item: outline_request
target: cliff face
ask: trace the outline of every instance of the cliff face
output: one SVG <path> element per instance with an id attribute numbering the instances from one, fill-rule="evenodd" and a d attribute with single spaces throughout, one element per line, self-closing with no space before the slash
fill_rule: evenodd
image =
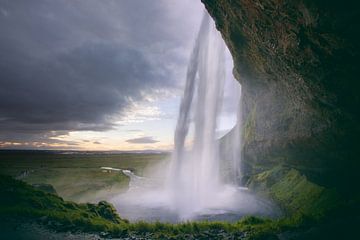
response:
<path id="1" fill-rule="evenodd" d="M 250 176 L 280 164 L 297 169 L 313 181 L 322 185 L 339 186 L 343 189 L 355 182 L 359 163 L 357 159 L 359 155 L 358 138 L 360 131 L 359 125 L 360 111 L 360 82 L 358 78 L 360 73 L 359 58 L 360 29 L 358 25 L 360 18 L 360 10 L 357 1 L 288 0 L 202 0 L 208 11 L 215 21 L 218 29 L 221 33 L 233 56 L 235 77 L 242 84 L 243 104 L 243 175 Z"/>

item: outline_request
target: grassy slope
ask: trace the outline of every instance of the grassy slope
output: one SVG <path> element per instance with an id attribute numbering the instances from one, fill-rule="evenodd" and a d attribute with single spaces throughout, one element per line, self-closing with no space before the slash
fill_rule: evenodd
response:
<path id="1" fill-rule="evenodd" d="M 36 184 L 40 183 L 52 185 L 60 196 L 67 200 L 78 202 L 91 202 L 95 203 L 103 199 L 107 199 L 128 189 L 129 178 L 120 172 L 106 173 L 101 172 L 100 167 L 104 166 L 117 168 L 130 169 L 139 175 L 146 175 L 147 168 L 163 161 L 167 155 L 159 154 L 59 154 L 36 152 L 0 152 L 0 174 L 10 175 L 17 178 L 21 172 L 28 171 L 30 174 L 20 179 L 30 184 Z"/>
<path id="2" fill-rule="evenodd" d="M 12 218 L 17 217 L 35 219 L 49 226 L 61 231 L 68 230 L 91 232 L 106 232 L 112 236 L 145 236 L 152 239 L 169 239 L 173 238 L 180 239 L 230 239 L 234 238 L 261 239 L 275 238 L 280 233 L 290 231 L 303 231 L 330 219 L 340 218 L 345 219 L 351 215 L 355 215 L 359 212 L 357 208 L 348 207 L 349 203 L 344 203 L 334 190 L 327 189 L 312 183 L 296 170 L 280 166 L 253 176 L 249 181 L 249 187 L 256 192 L 272 198 L 278 202 L 287 214 L 284 218 L 277 220 L 271 220 L 252 217 L 248 217 L 232 224 L 224 222 L 201 222 L 177 224 L 149 223 L 142 222 L 136 223 L 129 223 L 125 220 L 121 220 L 111 206 L 104 202 L 97 204 L 78 204 L 66 201 L 59 197 L 39 191 L 21 181 L 17 181 L 9 177 L 0 176 L 0 215 Z M 28 156 L 25 161 L 19 161 L 21 155 L 1 161 L 2 168 L 0 172 L 9 171 L 17 174 L 22 169 L 36 169 L 26 180 L 30 183 L 39 182 L 45 179 L 52 181 L 64 173 L 68 176 L 69 184 L 81 181 L 85 182 L 92 179 L 90 188 L 102 181 L 122 181 L 109 175 L 102 176 L 98 166 L 108 166 L 122 168 L 127 168 L 131 167 L 140 174 L 144 174 L 149 159 L 157 160 L 155 156 L 133 156 L 127 160 L 118 156 L 78 156 L 74 162 L 75 156 Z M 358 200 L 349 205 L 355 206 Z M 59 173 L 57 169 L 64 169 Z M 81 175 L 72 177 L 68 175 Z M 339 224 L 344 226 L 344 221 Z M 46 166 L 39 168 L 41 164 Z"/>
<path id="3" fill-rule="evenodd" d="M 14 217 L 35 219 L 39 219 L 42 221 L 46 221 L 49 225 L 53 225 L 65 230 L 70 229 L 76 226 L 76 229 L 85 231 L 90 230 L 104 231 L 113 230 L 112 227 L 124 222 L 117 214 L 115 209 L 109 204 L 105 202 L 101 202 L 98 204 L 78 204 L 71 202 L 65 201 L 61 198 L 55 195 L 47 193 L 37 190 L 31 186 L 21 181 L 15 180 L 10 177 L 0 175 L 0 214 L 4 217 Z"/>
<path id="4" fill-rule="evenodd" d="M 289 230 L 295 230 L 314 223 L 319 218 L 303 214 L 293 214 L 288 217 L 277 220 L 271 220 L 252 217 L 246 217 L 236 223 L 216 222 L 192 222 L 177 224 L 153 223 L 137 222 L 139 223 L 131 223 L 120 218 L 112 206 L 104 201 L 97 204 L 78 204 L 66 201 L 57 196 L 37 190 L 31 186 L 23 182 L 4 176 L 0 176 L 0 215 L 2 219 L 7 217 L 16 218 L 25 218 L 39 221 L 59 231 L 64 231 L 105 232 L 111 236 L 115 237 L 128 236 L 139 236 L 151 239 L 264 239 L 269 239 L 276 238 L 276 234 Z M 294 172 L 289 171 L 291 176 L 285 175 L 289 178 L 298 178 Z M 274 184 L 274 189 L 282 185 L 281 181 Z M 316 198 L 322 199 L 317 191 L 316 189 L 314 194 L 318 197 Z M 307 193 L 306 196 L 310 196 L 309 200 L 313 200 L 312 195 Z M 325 209 L 328 210 L 329 205 L 326 200 Z M 302 196 L 302 204 L 306 207 L 305 201 Z M 264 175 L 257 181 L 263 181 Z M 293 194 L 292 198 L 299 198 Z M 304 187 L 309 188 L 305 184 Z"/>
<path id="5" fill-rule="evenodd" d="M 157 239 L 167 239 L 176 238 L 178 239 L 187 238 L 191 235 L 206 239 L 210 235 L 218 239 L 223 239 L 227 236 L 239 236 L 242 234 L 238 229 L 237 225 L 225 223 L 210 223 L 206 222 L 177 224 L 149 223 L 142 222 L 136 223 L 129 223 L 125 220 L 122 220 L 111 205 L 105 202 L 101 202 L 98 204 L 78 204 L 64 200 L 58 196 L 40 191 L 25 183 L 7 176 L 0 175 L 0 213 L 1 219 L 14 218 L 37 220 L 57 230 L 64 231 L 68 231 L 103 232 L 107 232 L 109 235 L 117 237 L 127 235 L 146 236 Z"/>
<path id="6" fill-rule="evenodd" d="M 324 188 L 309 181 L 305 176 L 300 174 L 297 170 L 284 168 L 284 167 L 279 166 L 267 171 L 263 172 L 252 177 L 249 181 L 249 188 L 250 188 L 260 194 L 269 196 L 277 202 L 289 216 L 296 214 L 300 214 L 319 219 L 325 216 L 330 211 L 339 207 L 341 201 L 340 197 L 335 190 Z"/>
<path id="7" fill-rule="evenodd" d="M 310 181 L 298 171 L 294 169 L 282 166 L 278 166 L 272 169 L 253 176 L 248 180 L 249 188 L 261 195 L 264 195 L 271 198 L 278 203 L 285 213 L 285 217 L 279 220 L 270 222 L 261 230 L 256 233 L 259 236 L 275 233 L 280 234 L 290 230 L 296 234 L 289 239 L 343 239 L 352 238 L 358 235 L 357 230 L 359 222 L 359 199 L 353 199 L 351 200 L 342 198 L 335 189 L 331 189 L 320 186 Z"/>

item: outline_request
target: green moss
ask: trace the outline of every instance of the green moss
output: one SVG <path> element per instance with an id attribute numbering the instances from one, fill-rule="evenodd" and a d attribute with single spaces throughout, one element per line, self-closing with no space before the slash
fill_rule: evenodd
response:
<path id="1" fill-rule="evenodd" d="M 319 219 L 324 216 L 333 209 L 337 208 L 340 203 L 340 198 L 335 190 L 325 188 L 309 181 L 306 177 L 296 170 L 279 166 L 267 171 L 263 172 L 252 177 L 249 182 L 249 187 L 262 194 L 267 195 L 276 201 L 285 211 L 289 215 L 299 214 L 317 219 Z"/>
<path id="2" fill-rule="evenodd" d="M 117 214 L 113 206 L 106 202 L 101 202 L 97 204 L 78 204 L 71 202 L 65 201 L 61 198 L 55 195 L 38 190 L 31 186 L 25 183 L 6 176 L 0 176 L 0 215 L 5 216 L 23 218 L 40 219 L 50 225 L 54 223 L 60 223 L 61 228 L 69 229 L 73 228 L 78 230 L 95 231 L 103 231 L 111 229 L 118 224 L 126 223 Z"/>
<path id="3" fill-rule="evenodd" d="M 251 187 L 259 192 L 266 193 L 277 199 L 290 213 L 286 217 L 274 220 L 250 216 L 246 217 L 235 223 L 202 221 L 198 222 L 187 222 L 176 224 L 153 222 L 154 223 L 144 222 L 131 223 L 119 217 L 112 205 L 106 202 L 100 202 L 96 204 L 81 204 L 65 201 L 58 196 L 40 191 L 27 184 L 9 177 L 0 176 L 0 215 L 2 219 L 9 217 L 14 218 L 16 217 L 37 220 L 58 231 L 79 231 L 99 233 L 103 233 L 107 236 L 118 237 L 138 237 L 148 239 L 266 239 L 276 239 L 276 234 L 285 231 L 298 229 L 311 224 L 321 216 L 334 207 L 336 196 L 333 192 L 311 183 L 295 170 L 282 167 L 278 167 L 254 176 L 251 180 Z"/>
<path id="4" fill-rule="evenodd" d="M 244 125 L 244 142 L 245 144 L 251 142 L 255 137 L 256 117 L 256 103 L 253 108 L 247 118 Z"/>
<path id="5" fill-rule="evenodd" d="M 253 217 L 246 218 L 239 222 L 233 224 L 226 222 L 189 222 L 174 224 L 155 222 L 156 223 L 143 222 L 131 223 L 120 218 L 117 214 L 115 209 L 108 202 L 101 202 L 97 204 L 78 204 L 73 202 L 65 201 L 58 196 L 40 191 L 25 183 L 5 176 L 0 176 L 0 215 L 2 219 L 13 218 L 36 220 L 57 231 L 79 231 L 100 233 L 103 232 L 113 237 L 134 236 L 139 236 L 152 239 L 213 239 L 242 238 L 247 230 L 247 237 L 249 240 L 253 236 L 258 235 L 259 229 L 264 232 L 271 221 Z"/>

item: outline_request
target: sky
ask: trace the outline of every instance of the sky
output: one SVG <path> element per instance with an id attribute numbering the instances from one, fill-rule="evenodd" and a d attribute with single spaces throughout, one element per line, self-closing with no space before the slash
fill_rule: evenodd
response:
<path id="1" fill-rule="evenodd" d="M 34 0 L 0 0 L 0 149 L 61 149 L 84 150 L 171 150 L 179 105 L 184 84 L 187 64 L 200 23 L 204 8 L 200 1 L 187 0 Z M 230 80 L 228 99 L 221 118 L 220 132 L 226 132 L 233 126 L 235 114 L 233 86 Z M 231 58 L 228 56 L 229 68 L 231 73 Z"/>

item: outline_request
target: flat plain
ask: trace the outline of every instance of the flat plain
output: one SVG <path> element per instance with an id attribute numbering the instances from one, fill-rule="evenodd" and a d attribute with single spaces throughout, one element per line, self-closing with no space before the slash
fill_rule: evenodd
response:
<path id="1" fill-rule="evenodd" d="M 168 159 L 168 155 L 163 153 L 118 153 L 96 152 L 73 152 L 51 151 L 0 151 L 0 174 L 11 176 L 31 184 L 49 184 L 54 187 L 58 195 L 67 200 L 78 202 L 91 202 L 95 203 L 102 200 L 106 200 L 114 196 L 127 190 L 129 182 L 129 178 L 120 171 L 103 171 L 100 167 L 107 167 L 131 170 L 136 174 L 142 176 L 147 175 L 148 171 L 151 167 L 164 162 Z"/>

